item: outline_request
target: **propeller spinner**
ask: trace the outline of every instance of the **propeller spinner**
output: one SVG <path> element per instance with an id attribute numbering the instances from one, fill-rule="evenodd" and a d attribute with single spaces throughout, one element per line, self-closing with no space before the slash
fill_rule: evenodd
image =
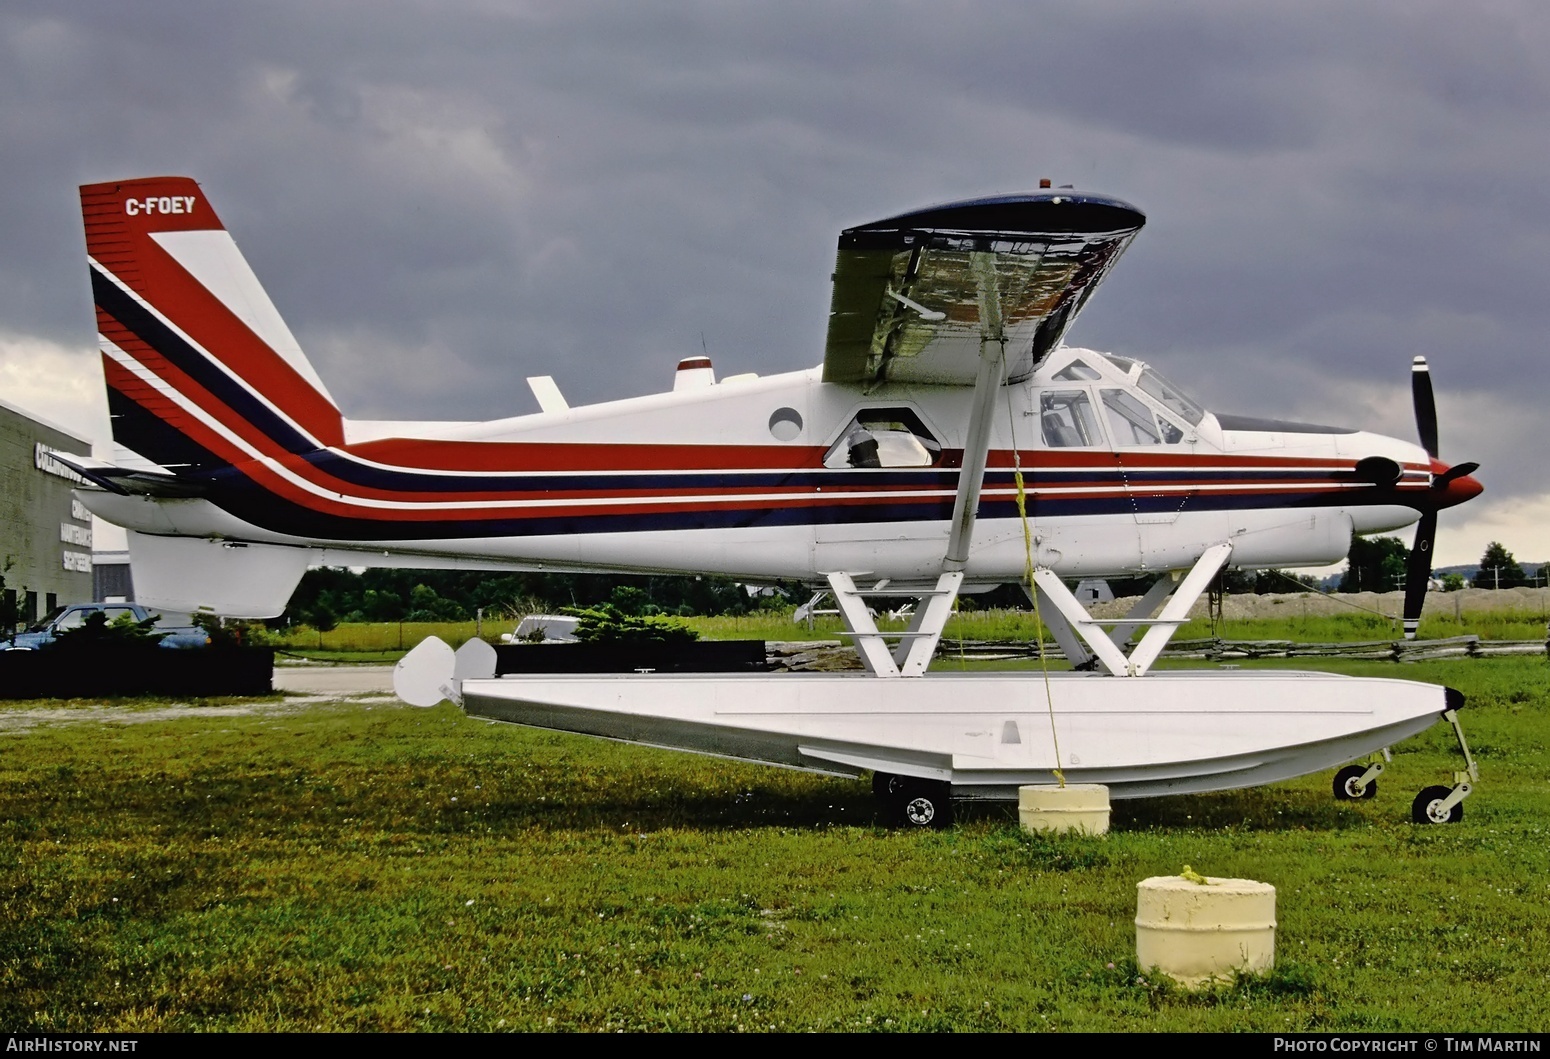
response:
<path id="1" fill-rule="evenodd" d="M 1479 463 L 1467 462 L 1446 469 L 1434 475 L 1432 485 L 1438 503 L 1423 512 L 1417 528 L 1414 545 L 1408 557 L 1403 617 L 1405 639 L 1415 639 L 1432 569 L 1432 551 L 1436 529 L 1438 509 L 1479 493 L 1478 483 L 1470 483 L 1473 487 L 1465 497 L 1452 498 L 1447 495 L 1454 490 L 1454 483 L 1467 478 L 1479 467 Z M 1415 356 L 1412 367 L 1412 395 L 1420 443 L 1435 464 L 1439 459 L 1438 425 L 1432 383 L 1428 364 L 1424 356 Z"/>

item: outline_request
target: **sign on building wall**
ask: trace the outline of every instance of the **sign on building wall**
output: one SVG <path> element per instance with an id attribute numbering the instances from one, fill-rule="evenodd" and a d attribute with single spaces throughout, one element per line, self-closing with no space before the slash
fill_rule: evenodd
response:
<path id="1" fill-rule="evenodd" d="M 30 621 L 55 604 L 89 599 L 92 592 L 93 517 L 71 492 L 86 480 L 58 459 L 79 459 L 76 453 L 90 452 L 90 443 L 65 430 L 39 420 L 0 400 L 0 560 L 6 564 L 4 579 L 5 601 L 13 604 L 20 617 Z"/>
<path id="2" fill-rule="evenodd" d="M 36 442 L 34 452 L 34 462 L 36 467 L 46 473 L 67 479 L 77 484 L 87 484 L 86 480 L 78 473 L 55 459 L 55 454 L 61 451 L 41 442 Z"/>

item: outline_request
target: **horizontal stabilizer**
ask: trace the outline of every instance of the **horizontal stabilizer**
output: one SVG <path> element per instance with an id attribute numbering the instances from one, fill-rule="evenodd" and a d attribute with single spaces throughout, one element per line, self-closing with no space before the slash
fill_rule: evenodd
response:
<path id="1" fill-rule="evenodd" d="M 208 483 L 179 477 L 171 473 L 125 468 L 104 461 L 55 453 L 52 458 L 78 474 L 88 482 L 110 492 L 126 496 L 132 495 L 165 498 L 185 498 L 202 496 L 208 492 Z"/>

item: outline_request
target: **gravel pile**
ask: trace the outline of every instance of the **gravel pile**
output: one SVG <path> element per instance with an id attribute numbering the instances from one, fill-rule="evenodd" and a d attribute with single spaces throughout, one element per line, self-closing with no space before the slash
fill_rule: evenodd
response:
<path id="1" fill-rule="evenodd" d="M 1229 619 L 1281 618 L 1344 613 L 1352 610 L 1352 605 L 1392 617 L 1400 614 L 1403 604 L 1403 592 L 1336 594 L 1330 596 L 1309 592 L 1259 595 L 1227 595 L 1224 601 L 1224 616 Z M 1467 589 L 1449 593 L 1435 591 L 1428 593 L 1423 614 L 1476 613 L 1503 611 L 1550 615 L 1550 588 L 1514 588 L 1501 590 Z M 1105 618 L 1123 616 L 1135 601 L 1128 598 L 1089 607 L 1095 617 Z M 1206 617 L 1208 599 L 1203 595 L 1191 611 L 1191 617 Z"/>

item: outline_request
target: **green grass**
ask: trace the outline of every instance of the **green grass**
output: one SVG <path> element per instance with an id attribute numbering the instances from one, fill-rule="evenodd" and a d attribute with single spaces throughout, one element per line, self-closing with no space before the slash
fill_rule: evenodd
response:
<path id="1" fill-rule="evenodd" d="M 978 809 L 949 833 L 902 833 L 878 826 L 866 784 L 489 724 L 444 707 L 423 712 L 369 699 L 266 714 L 134 723 L 63 724 L 0 737 L 0 1022 L 8 1031 L 542 1029 L 1258 1030 L 1542 1030 L 1550 1016 L 1550 789 L 1550 671 L 1543 659 L 1508 658 L 1415 664 L 1339 663 L 1327 669 L 1449 682 L 1471 697 L 1464 719 L 1484 775 L 1460 825 L 1421 828 L 1407 822 L 1411 795 L 1457 768 L 1457 755 L 1441 725 L 1398 747 L 1374 802 L 1334 803 L 1326 775 L 1243 792 L 1118 803 L 1107 839 L 1035 839 L 1020 832 L 1006 809 Z M 1187 864 L 1207 874 L 1259 878 L 1278 886 L 1278 970 L 1270 978 L 1196 996 L 1165 987 L 1133 963 L 1136 882 Z M 0 715 L 47 704 L 11 703 Z"/>
<path id="2" fill-rule="evenodd" d="M 1283 617 L 1264 619 L 1227 619 L 1216 624 L 1214 633 L 1209 621 L 1194 620 L 1181 627 L 1176 637 L 1183 639 L 1212 636 L 1236 640 L 1287 639 L 1303 642 L 1342 642 L 1372 640 L 1395 640 L 1402 637 L 1403 631 L 1398 619 L 1356 610 L 1334 615 L 1300 615 L 1296 613 L 1297 600 L 1289 600 L 1285 605 L 1289 612 Z M 1473 633 L 1484 640 L 1544 640 L 1546 636 L 1546 616 L 1538 613 L 1502 611 L 1466 613 L 1461 617 L 1430 615 L 1423 618 L 1417 635 L 1423 639 L 1440 639 Z"/>
<path id="3" fill-rule="evenodd" d="M 438 636 L 455 648 L 476 636 L 476 622 L 408 622 L 344 623 L 324 633 L 305 625 L 283 630 L 271 630 L 263 636 L 264 642 L 305 656 L 329 660 L 356 653 L 371 653 L 396 658 L 428 636 Z M 509 632 L 512 628 L 488 620 L 483 625 L 485 639 L 495 641 L 501 632 Z"/>
<path id="4" fill-rule="evenodd" d="M 1294 598 L 1283 604 L 1285 615 L 1264 619 L 1229 619 L 1214 626 L 1203 620 L 1190 621 L 1176 634 L 1179 640 L 1216 635 L 1228 639 L 1290 639 L 1305 642 L 1339 642 L 1401 638 L 1402 632 L 1397 620 L 1355 609 L 1332 615 L 1305 615 L 1298 612 L 1298 600 Z M 836 616 L 822 616 L 815 619 L 813 631 L 790 620 L 790 611 L 735 616 L 701 617 L 683 619 L 708 639 L 750 638 L 772 640 L 837 639 L 843 627 Z M 1429 640 L 1473 633 L 1484 639 L 1545 639 L 1547 616 L 1538 612 L 1466 612 L 1460 616 L 1427 616 L 1421 623 L 1419 635 Z M 944 633 L 945 637 L 975 640 L 1033 640 L 1041 628 L 1030 611 L 998 610 L 960 611 L 951 617 Z M 879 628 L 902 629 L 906 623 L 879 619 Z"/>
<path id="5" fill-rule="evenodd" d="M 360 665 L 375 665 L 395 663 L 407 653 L 407 649 L 388 648 L 384 649 L 331 649 L 323 650 L 293 647 L 282 647 L 277 652 L 281 661 L 288 657 L 310 661 Z M 419 642 L 418 638 L 410 642 L 410 647 Z"/>
<path id="6" fill-rule="evenodd" d="M 303 656 L 327 660 L 367 660 L 353 655 L 370 654 L 374 660 L 392 661 L 426 637 L 436 634 L 455 648 L 476 635 L 476 624 L 471 621 L 435 623 L 347 623 L 325 633 L 304 627 L 269 633 L 267 639 L 278 647 Z M 1403 634 L 1395 620 L 1357 610 L 1335 615 L 1298 615 L 1296 600 L 1290 600 L 1284 618 L 1224 621 L 1213 628 L 1207 621 L 1191 621 L 1176 634 L 1180 640 L 1214 635 L 1229 639 L 1290 639 L 1305 642 L 1332 642 L 1397 639 Z M 781 641 L 841 638 L 842 625 L 836 616 L 819 616 L 810 631 L 805 623 L 792 623 L 790 609 L 733 616 L 697 617 L 681 619 L 707 639 L 759 639 Z M 1421 622 L 1420 637 L 1434 639 L 1473 633 L 1485 639 L 1544 639 L 1546 616 L 1527 612 L 1465 613 L 1462 618 L 1429 616 Z M 1033 640 L 1040 630 L 1031 612 L 1005 610 L 963 611 L 950 618 L 945 636 L 973 640 Z M 484 622 L 484 638 L 493 641 L 515 623 Z M 885 629 L 904 629 L 905 623 L 882 618 L 878 625 Z"/>

